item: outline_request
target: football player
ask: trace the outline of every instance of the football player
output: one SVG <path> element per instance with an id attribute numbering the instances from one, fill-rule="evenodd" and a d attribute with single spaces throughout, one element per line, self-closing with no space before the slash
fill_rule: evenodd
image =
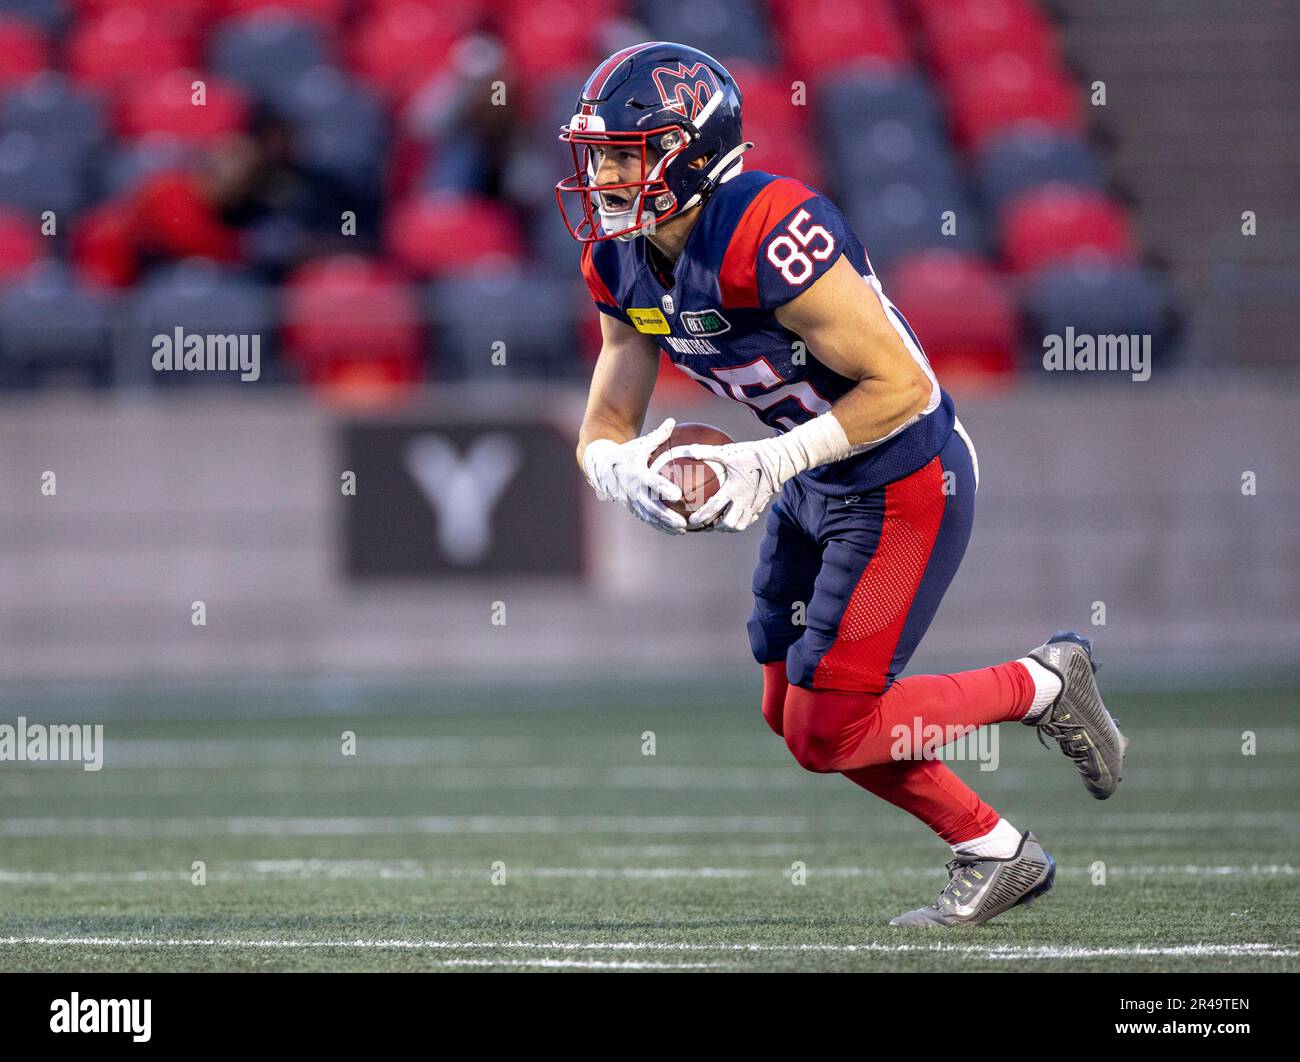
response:
<path id="1" fill-rule="evenodd" d="M 976 925 L 1050 890 L 1056 865 L 1032 833 L 1015 829 L 934 756 L 939 739 L 903 760 L 895 757 L 897 732 L 940 734 L 1017 719 L 1058 742 L 1095 798 L 1106 799 L 1116 790 L 1127 744 L 1098 694 L 1089 639 L 1064 631 L 1019 659 L 964 673 L 901 677 L 963 557 L 971 530 L 978 476 L 975 451 L 908 323 L 884 293 L 862 245 L 834 204 L 796 179 L 745 170 L 740 90 L 727 70 L 708 54 L 678 44 L 654 41 L 616 51 L 591 74 L 560 137 L 571 146 L 575 172 L 556 186 L 561 213 L 582 248 L 581 270 L 600 314 L 603 340 L 576 452 L 592 488 L 663 532 L 744 531 L 768 509 L 753 584 L 755 602 L 748 626 L 752 650 L 764 673 L 763 716 L 804 769 L 838 774 L 918 817 L 952 847 L 948 882 L 935 903 L 893 918 L 895 925 Z M 648 467 L 649 454 L 672 434 L 673 420 L 641 434 L 662 351 L 684 372 L 713 393 L 746 404 L 775 434 L 757 441 L 680 448 L 679 454 L 718 463 L 725 473 L 717 494 L 686 519 L 668 507 L 681 490 Z"/>

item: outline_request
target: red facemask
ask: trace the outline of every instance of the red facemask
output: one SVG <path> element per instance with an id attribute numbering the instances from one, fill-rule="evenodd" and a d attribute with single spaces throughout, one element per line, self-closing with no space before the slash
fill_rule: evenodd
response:
<path id="1" fill-rule="evenodd" d="M 687 148 L 689 139 L 680 127 L 671 125 L 639 132 L 606 132 L 580 127 L 590 116 L 578 115 L 561 131 L 560 139 L 570 145 L 574 166 L 573 174 L 556 184 L 557 203 L 570 234 L 579 242 L 591 243 L 628 236 L 642 230 L 647 223 L 643 216 L 648 212 L 656 224 L 680 212 L 681 206 L 668 187 L 664 174 L 670 161 Z M 597 162 L 594 154 L 595 150 L 632 149 L 639 155 L 639 180 L 596 185 Z M 600 192 L 620 192 L 630 200 L 627 210 L 616 212 L 599 209 L 593 202 Z M 674 133 L 678 142 L 669 144 L 654 166 L 647 167 L 647 153 L 652 140 L 658 141 Z M 583 216 L 575 225 L 570 218 L 565 195 L 578 195 Z M 609 232 L 604 231 L 602 217 L 620 217 L 624 214 L 629 224 Z M 665 146 L 657 141 L 655 150 Z"/>

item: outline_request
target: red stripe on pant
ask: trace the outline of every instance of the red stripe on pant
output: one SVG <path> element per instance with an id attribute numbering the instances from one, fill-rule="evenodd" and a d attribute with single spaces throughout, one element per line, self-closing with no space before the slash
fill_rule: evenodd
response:
<path id="1" fill-rule="evenodd" d="M 1023 666 L 1014 661 L 991 667 L 948 675 L 921 675 L 899 680 L 880 694 L 805 689 L 788 685 L 783 662 L 764 664 L 763 715 L 774 731 L 783 737 L 796 760 L 809 771 L 844 774 L 847 778 L 922 820 L 950 845 L 984 835 L 995 826 L 1000 816 L 940 760 L 897 759 L 900 727 L 910 734 L 948 733 L 950 727 L 973 727 L 1020 719 L 1027 711 L 1034 695 L 1033 680 Z M 932 754 L 941 742 L 932 740 L 908 751 L 914 757 Z"/>
<path id="2" fill-rule="evenodd" d="M 879 540 L 872 557 L 860 575 L 845 608 L 834 641 L 817 664 L 813 685 L 819 689 L 883 689 L 901 636 L 940 531 L 947 499 L 943 489 L 944 470 L 937 456 L 918 471 L 885 486 L 885 509 Z"/>

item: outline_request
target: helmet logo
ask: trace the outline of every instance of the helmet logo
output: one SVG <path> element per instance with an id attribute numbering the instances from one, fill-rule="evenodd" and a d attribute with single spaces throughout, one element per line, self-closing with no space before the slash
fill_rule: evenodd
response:
<path id="1" fill-rule="evenodd" d="M 663 105 L 682 114 L 693 122 L 713 94 L 721 91 L 716 76 L 706 63 L 697 63 L 689 68 L 679 60 L 675 69 L 666 66 L 656 67 L 652 72 L 652 76 L 659 91 Z"/>

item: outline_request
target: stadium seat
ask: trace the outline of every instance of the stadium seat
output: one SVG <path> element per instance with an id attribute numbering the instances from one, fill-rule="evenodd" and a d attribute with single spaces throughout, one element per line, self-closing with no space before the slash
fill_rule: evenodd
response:
<path id="1" fill-rule="evenodd" d="M 174 69 L 194 67 L 197 56 L 196 41 L 191 35 L 168 23 L 156 21 L 145 8 L 132 5 L 108 7 L 101 12 L 77 21 L 67 45 L 68 72 L 81 84 L 108 91 L 117 90 L 135 78 L 145 75 L 159 75 Z"/>
<path id="2" fill-rule="evenodd" d="M 888 66 L 905 67 L 911 63 L 911 52 L 891 4 L 886 0 L 781 0 L 770 5 L 784 63 L 794 78 L 819 82 L 844 67 L 865 60 Z"/>
<path id="3" fill-rule="evenodd" d="M 1036 275 L 1029 284 L 1022 303 L 1031 338 L 1028 350 L 1030 367 L 1042 372 L 1043 340 L 1047 336 L 1065 337 L 1069 328 L 1075 335 L 1104 336 L 1151 335 L 1153 361 L 1169 357 L 1172 334 L 1170 326 L 1171 295 L 1163 276 L 1131 264 L 1112 265 L 1104 262 L 1087 264 L 1078 263 L 1047 269 Z M 1095 377 L 1115 378 L 1128 382 L 1129 375 L 1118 373 L 1093 373 Z M 1059 373 L 1063 376 L 1076 377 L 1078 373 Z"/>
<path id="4" fill-rule="evenodd" d="M 956 76 L 970 66 L 983 63 L 1000 54 L 1012 53 L 1033 61 L 1055 61 L 1059 50 L 1050 22 L 1034 0 L 946 0 L 942 3 L 922 5 L 925 49 L 937 72 L 946 79 Z"/>
<path id="5" fill-rule="evenodd" d="M 136 276 L 138 266 L 129 212 L 122 201 L 109 201 L 97 205 L 75 219 L 72 248 L 73 260 L 83 281 L 97 287 L 117 288 L 129 285 Z"/>
<path id="6" fill-rule="evenodd" d="M 86 199 L 85 168 L 86 158 L 85 149 L 73 141 L 54 140 L 43 142 L 25 130 L 0 133 L 0 204 L 14 205 L 38 214 L 48 210 L 61 214 L 76 210 Z"/>
<path id="7" fill-rule="evenodd" d="M 67 15 L 66 4 L 67 0 L 5 0 L 4 6 L 6 15 L 13 18 L 19 18 L 49 33 L 59 29 L 66 21 Z"/>
<path id="8" fill-rule="evenodd" d="M 1136 244 L 1127 215 L 1120 207 L 1099 192 L 1067 185 L 1050 184 L 1037 190 L 1026 192 L 1008 204 L 1004 212 L 1000 232 L 1003 256 L 1009 268 L 1017 272 L 1029 272 L 1081 256 L 1093 260 L 1100 257 L 1121 261 L 1134 259 Z"/>
<path id="9" fill-rule="evenodd" d="M 129 194 L 150 178 L 165 171 L 193 172 L 201 168 L 204 154 L 200 145 L 170 138 L 144 139 L 137 143 L 114 141 L 107 158 L 102 165 L 99 176 L 103 196 L 114 197 Z"/>
<path id="10" fill-rule="evenodd" d="M 45 251 L 44 238 L 40 233 L 40 224 L 37 219 L 25 213 L 8 208 L 0 207 L 0 285 L 20 279 L 32 265 L 44 256 Z"/>
<path id="11" fill-rule="evenodd" d="M 239 16 L 269 9 L 276 9 L 288 12 L 298 18 L 315 20 L 329 26 L 338 27 L 342 25 L 345 17 L 352 6 L 347 0 L 223 0 L 222 7 L 226 13 Z"/>
<path id="12" fill-rule="evenodd" d="M 1058 67 L 1045 62 L 1034 62 L 1018 55 L 1003 53 L 966 68 L 949 85 L 954 133 L 959 146 L 976 150 L 994 136 L 1011 130 L 1019 123 L 1029 121 L 1078 135 L 1084 130 L 1080 91 Z"/>
<path id="13" fill-rule="evenodd" d="M 418 300 L 414 290 L 381 263 L 356 256 L 342 255 L 310 262 L 295 272 L 285 284 L 282 337 L 285 360 L 313 385 L 335 387 L 377 382 L 409 383 L 423 376 L 424 350 Z"/>
<path id="14" fill-rule="evenodd" d="M 63 264 L 48 259 L 29 268 L 20 281 L 0 289 L 0 384 L 10 387 L 26 387 L 43 383 L 62 382 L 69 376 L 101 387 L 113 382 L 111 340 L 113 302 L 105 293 L 83 286 Z"/>
<path id="15" fill-rule="evenodd" d="M 890 270 L 887 294 L 907 317 L 940 379 L 948 386 L 958 378 L 968 387 L 974 377 L 1004 377 L 1015 372 L 1019 342 L 1019 319 L 1015 301 L 1006 282 L 984 259 L 943 249 L 910 255 L 897 261 Z"/>
<path id="16" fill-rule="evenodd" d="M 130 293 L 124 306 L 123 323 L 115 338 L 115 367 L 120 383 L 138 385 L 229 385 L 239 383 L 238 372 L 156 372 L 152 367 L 153 337 L 182 328 L 186 334 L 259 335 L 262 381 L 275 378 L 276 317 L 274 291 L 206 260 L 189 260 L 158 268 Z"/>
<path id="17" fill-rule="evenodd" d="M 76 8 L 76 17 L 81 18 L 101 15 L 110 10 L 127 7 L 138 8 L 144 12 L 152 23 L 166 26 L 174 31 L 198 36 L 207 29 L 212 19 L 226 12 L 233 0 L 61 0 Z"/>
<path id="18" fill-rule="evenodd" d="M 582 284 L 577 270 L 550 269 L 543 272 L 524 272 L 444 280 L 428 286 L 428 309 L 437 335 L 444 377 L 455 379 L 514 380 L 523 376 L 535 378 L 568 378 L 586 369 L 578 355 L 574 289 Z M 504 366 L 493 363 L 494 354 L 505 358 Z M 510 313 L 500 312 L 508 305 Z"/>
<path id="19" fill-rule="evenodd" d="M 0 14 L 0 91 L 17 85 L 43 70 L 47 65 L 47 41 L 37 25 L 27 20 L 7 14 Z"/>
<path id="20" fill-rule="evenodd" d="M 958 186 L 945 182 L 926 185 L 904 181 L 899 181 L 877 187 L 855 188 L 845 197 L 842 207 L 850 224 L 863 243 L 873 267 L 888 285 L 891 264 L 903 255 L 925 249 L 945 249 L 979 254 L 983 252 L 985 240 L 981 218 Z M 956 228 L 952 235 L 945 235 L 942 229 L 945 211 L 955 212 Z"/>
<path id="21" fill-rule="evenodd" d="M 233 83 L 200 71 L 177 69 L 158 76 L 139 79 L 124 91 L 118 105 L 116 128 L 121 138 L 136 139 L 159 134 L 197 144 L 210 143 L 245 128 L 250 110 L 250 101 L 243 91 Z M 193 98 L 195 81 L 203 81 L 205 96 L 203 106 L 195 106 Z"/>
<path id="22" fill-rule="evenodd" d="M 40 142 L 55 140 L 73 144 L 86 151 L 99 147 L 106 137 L 101 99 L 97 95 L 72 84 L 63 76 L 53 71 L 43 71 L 7 92 L 0 99 L 0 131 L 8 132 L 19 131 L 30 134 Z"/>
<path id="23" fill-rule="evenodd" d="M 328 66 L 318 66 L 302 74 L 275 103 L 276 109 L 295 126 L 295 140 L 300 159 L 306 165 L 326 172 L 367 198 L 378 197 L 387 143 L 387 117 L 379 100 L 364 87 L 353 82 L 343 70 Z"/>
<path id="24" fill-rule="evenodd" d="M 396 206 L 390 211 L 386 232 L 386 245 L 397 260 L 421 276 L 442 277 L 469 271 L 495 272 L 514 268 L 520 263 L 526 246 L 523 235 L 513 214 L 498 201 L 472 196 L 442 194 L 418 197 Z"/>
<path id="25" fill-rule="evenodd" d="M 744 124 L 745 139 L 753 142 L 755 146 L 744 158 L 748 168 L 797 177 L 813 187 L 822 185 L 822 161 L 813 147 L 814 126 L 810 104 L 795 102 L 789 80 L 772 71 L 742 62 L 731 64 L 731 71 L 742 91 L 745 111 Z"/>
<path id="26" fill-rule="evenodd" d="M 635 9 L 640 21 L 648 28 L 648 39 L 667 41 L 688 41 L 692 46 L 717 58 L 730 68 L 736 59 L 770 67 L 778 60 L 777 50 L 767 24 L 767 5 L 757 0 L 640 0 Z"/>
<path id="27" fill-rule="evenodd" d="M 496 22 L 509 54 L 511 70 L 524 81 L 527 89 L 570 67 L 586 68 L 570 92 L 574 96 L 589 72 L 602 57 L 599 35 L 601 23 L 620 14 L 620 5 L 612 0 L 546 0 L 542 3 L 513 1 L 497 5 Z"/>
<path id="28" fill-rule="evenodd" d="M 282 97 L 301 76 L 314 67 L 330 64 L 334 59 L 331 36 L 327 27 L 313 19 L 300 17 L 278 9 L 266 9 L 241 17 L 224 20 L 214 31 L 209 41 L 208 54 L 212 68 L 218 73 L 238 84 L 259 100 L 271 102 Z"/>
<path id="29" fill-rule="evenodd" d="M 376 11 L 361 24 L 352 41 L 351 63 L 358 75 L 392 100 L 402 101 L 439 71 L 463 31 L 463 27 L 440 16 L 434 8 L 417 3 L 403 3 Z"/>
<path id="30" fill-rule="evenodd" d="M 818 84 L 814 99 L 816 113 L 824 131 L 838 130 L 840 135 L 847 135 L 854 123 L 870 117 L 890 117 L 916 125 L 928 125 L 937 130 L 945 128 L 940 107 L 928 84 L 916 73 L 905 73 L 871 64 L 858 64 L 828 76 Z"/>
<path id="31" fill-rule="evenodd" d="M 1076 136 L 1059 134 L 1045 127 L 1023 124 L 1011 132 L 990 140 L 981 147 L 974 160 L 974 171 L 982 202 L 989 214 L 996 216 L 1008 202 L 1023 193 L 1051 182 L 1101 190 L 1104 183 L 1102 165 L 1096 153 L 1088 143 Z"/>
<path id="32" fill-rule="evenodd" d="M 924 184 L 958 183 L 957 168 L 945 138 L 928 126 L 917 126 L 896 118 L 864 118 L 859 122 L 856 134 L 846 138 L 828 138 L 823 145 L 830 170 L 840 181 L 839 192 L 854 187 L 870 187 L 900 181 L 911 181 Z"/>

